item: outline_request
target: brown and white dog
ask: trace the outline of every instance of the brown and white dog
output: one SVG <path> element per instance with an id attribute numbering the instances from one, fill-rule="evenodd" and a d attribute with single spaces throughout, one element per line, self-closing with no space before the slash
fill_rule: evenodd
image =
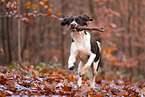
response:
<path id="1" fill-rule="evenodd" d="M 76 60 L 76 58 L 77 56 L 80 60 L 78 67 L 78 72 L 79 76 L 78 85 L 80 88 L 82 81 L 82 76 L 86 74 L 90 66 L 92 69 L 92 73 L 93 75 L 91 83 L 91 87 L 94 88 L 95 86 L 95 76 L 97 73 L 99 65 L 98 65 L 100 60 L 100 56 L 101 50 L 100 43 L 93 38 L 91 37 L 90 33 L 85 30 L 79 31 L 77 28 L 77 27 L 82 26 L 87 26 L 87 21 L 93 21 L 93 19 L 89 19 L 91 18 L 85 14 L 84 14 L 80 16 L 72 16 L 64 19 L 61 23 L 62 26 L 68 25 L 71 31 L 71 34 L 72 40 L 70 54 L 68 62 L 68 66 L 69 70 L 73 70 L 75 68 L 74 64 Z"/>

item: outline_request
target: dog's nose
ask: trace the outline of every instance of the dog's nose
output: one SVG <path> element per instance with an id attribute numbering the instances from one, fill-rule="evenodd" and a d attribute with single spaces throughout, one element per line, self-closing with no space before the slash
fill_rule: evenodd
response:
<path id="1" fill-rule="evenodd" d="M 71 24 L 71 28 L 75 28 L 76 24 Z"/>

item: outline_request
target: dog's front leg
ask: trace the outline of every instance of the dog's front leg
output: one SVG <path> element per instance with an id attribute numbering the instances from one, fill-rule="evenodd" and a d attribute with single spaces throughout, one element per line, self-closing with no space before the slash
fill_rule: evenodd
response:
<path id="1" fill-rule="evenodd" d="M 80 72 L 79 75 L 81 76 L 85 75 L 86 71 L 87 73 L 89 68 L 90 67 L 94 60 L 96 56 L 97 55 L 92 53 L 89 58 L 87 62 Z"/>
<path id="2" fill-rule="evenodd" d="M 74 65 L 75 60 L 76 62 L 77 53 L 71 53 L 71 54 L 68 61 L 68 66 L 69 70 L 73 70 L 75 66 Z"/>

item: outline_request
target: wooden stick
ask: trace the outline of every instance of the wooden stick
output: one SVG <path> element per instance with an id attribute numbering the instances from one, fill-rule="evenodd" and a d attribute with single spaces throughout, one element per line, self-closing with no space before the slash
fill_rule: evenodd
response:
<path id="1" fill-rule="evenodd" d="M 91 30 L 89 31 L 93 30 L 100 31 L 100 32 L 104 32 L 104 28 L 102 27 L 89 27 L 81 26 L 76 28 L 79 30 Z"/>

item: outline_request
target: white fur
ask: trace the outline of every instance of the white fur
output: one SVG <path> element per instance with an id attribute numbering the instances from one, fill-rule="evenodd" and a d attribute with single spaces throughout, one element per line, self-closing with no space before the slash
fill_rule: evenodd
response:
<path id="1" fill-rule="evenodd" d="M 70 53 L 73 54 L 71 53 L 75 53 L 75 55 L 77 55 L 80 59 L 81 61 L 86 63 L 87 61 L 88 55 L 91 55 L 92 54 L 91 49 L 90 38 L 90 34 L 87 32 L 86 31 L 87 35 L 85 35 L 84 31 L 79 31 L 81 32 L 71 32 L 71 36 L 74 41 L 73 43 L 72 41 Z"/>

